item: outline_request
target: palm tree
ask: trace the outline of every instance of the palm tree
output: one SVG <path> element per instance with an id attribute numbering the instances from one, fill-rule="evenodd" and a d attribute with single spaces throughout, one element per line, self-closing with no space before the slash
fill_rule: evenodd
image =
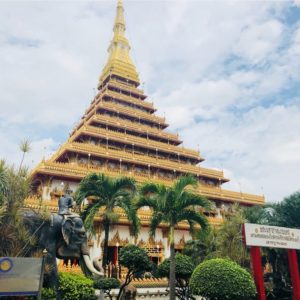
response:
<path id="1" fill-rule="evenodd" d="M 170 271 L 169 275 L 170 295 L 170 300 L 175 300 L 175 253 L 174 234 L 175 228 L 180 221 L 187 221 L 190 226 L 190 231 L 193 231 L 195 224 L 199 224 L 203 230 L 208 225 L 207 220 L 199 208 L 209 209 L 210 206 L 208 201 L 204 198 L 194 193 L 186 187 L 196 186 L 198 182 L 197 179 L 191 176 L 185 176 L 187 177 L 182 177 L 170 187 L 166 187 L 162 184 L 146 183 L 141 189 L 141 196 L 136 205 L 137 208 L 148 207 L 152 210 L 152 215 L 150 223 L 150 235 L 154 236 L 157 227 L 163 222 L 169 229 L 170 259 Z"/>
<path id="2" fill-rule="evenodd" d="M 134 235 L 137 235 L 139 227 L 139 221 L 138 219 L 132 203 L 133 198 L 136 192 L 135 180 L 129 177 L 111 178 L 103 174 L 99 174 L 91 173 L 82 180 L 76 193 L 76 199 L 77 203 L 83 203 L 84 199 L 90 196 L 93 196 L 93 201 L 83 210 L 82 215 L 86 229 L 94 234 L 94 218 L 97 212 L 98 213 L 100 208 L 105 209 L 101 213 L 102 223 L 104 230 L 104 238 L 103 269 L 107 265 L 108 259 L 108 246 L 110 226 L 117 221 L 119 215 L 113 210 L 118 207 L 123 209 L 128 218 L 131 222 L 131 228 Z"/>
<path id="3" fill-rule="evenodd" d="M 20 149 L 23 153 L 21 161 L 19 168 L 19 172 L 20 172 L 22 167 L 25 156 L 26 153 L 30 152 L 31 148 L 30 146 L 30 142 L 27 140 L 23 140 L 20 144 Z"/>

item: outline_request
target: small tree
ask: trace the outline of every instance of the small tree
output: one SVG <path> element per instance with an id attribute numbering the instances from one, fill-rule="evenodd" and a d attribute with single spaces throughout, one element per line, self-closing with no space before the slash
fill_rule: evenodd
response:
<path id="1" fill-rule="evenodd" d="M 120 282 L 118 279 L 114 278 L 103 278 L 96 280 L 94 283 L 94 287 L 95 289 L 99 289 L 103 291 L 107 297 L 111 300 L 113 299 L 113 295 L 112 297 L 111 292 L 112 289 L 116 289 L 120 287 Z"/>
<path id="2" fill-rule="evenodd" d="M 256 292 L 255 286 L 252 278 L 250 274 L 236 263 L 227 259 L 211 259 L 204 262 L 197 266 L 192 275 L 190 283 L 190 288 L 195 295 L 199 295 L 208 300 L 230 299 L 231 300 L 247 300 L 254 299 Z"/>
<path id="3" fill-rule="evenodd" d="M 120 288 L 119 293 L 117 297 L 117 300 L 121 299 L 124 290 L 126 286 L 128 286 L 134 277 L 141 276 L 145 273 L 152 270 L 152 266 L 146 251 L 134 245 L 128 245 L 123 248 L 120 251 L 119 257 L 119 261 L 120 265 L 124 267 L 128 270 L 123 283 Z"/>
<path id="4" fill-rule="evenodd" d="M 192 274 L 195 267 L 194 263 L 191 257 L 177 253 L 175 257 L 175 267 L 176 289 L 176 295 L 178 298 L 183 300 L 194 299 L 190 293 L 189 284 L 190 278 Z M 158 272 L 159 276 L 164 277 L 168 277 L 170 270 L 170 259 L 165 259 L 158 267 Z"/>

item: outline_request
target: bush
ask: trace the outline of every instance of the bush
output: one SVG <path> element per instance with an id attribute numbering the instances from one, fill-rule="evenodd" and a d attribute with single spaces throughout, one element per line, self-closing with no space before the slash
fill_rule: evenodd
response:
<path id="1" fill-rule="evenodd" d="M 190 278 L 195 268 L 193 261 L 189 256 L 178 253 L 177 253 L 175 257 L 175 274 L 176 278 L 182 279 L 186 280 Z M 169 259 L 165 259 L 158 267 L 158 272 L 159 276 L 163 277 L 167 277 L 169 276 L 170 266 L 170 261 Z"/>
<path id="2" fill-rule="evenodd" d="M 100 278 L 102 279 L 95 280 L 94 283 L 94 287 L 95 289 L 99 289 L 103 291 L 109 299 L 112 299 L 111 291 L 112 289 L 116 289 L 120 287 L 120 282 L 118 279 L 114 278 Z"/>
<path id="3" fill-rule="evenodd" d="M 120 286 L 120 281 L 118 279 L 114 278 L 102 278 L 95 281 L 94 280 L 94 285 L 93 285 L 95 289 L 105 290 L 109 290 L 119 288 Z"/>
<path id="4" fill-rule="evenodd" d="M 211 259 L 204 262 L 197 266 L 192 275 L 190 283 L 190 288 L 195 295 L 199 295 L 209 300 L 218 300 L 222 299 L 239 300 L 247 300 L 254 299 L 256 292 L 255 286 L 251 275 L 244 269 L 234 262 L 227 259 Z"/>
<path id="5" fill-rule="evenodd" d="M 193 299 L 190 290 L 189 285 L 189 281 L 195 267 L 194 263 L 191 257 L 178 253 L 177 253 L 175 257 L 175 266 L 176 288 L 176 294 L 177 298 L 186 300 Z M 168 277 L 170 270 L 170 259 L 165 259 L 158 267 L 158 272 L 159 276 L 164 277 Z"/>
<path id="6" fill-rule="evenodd" d="M 43 288 L 42 291 L 42 297 L 40 297 L 44 300 L 54 300 L 56 299 L 56 295 L 54 291 L 55 290 L 53 290 L 49 288 Z"/>
<path id="7" fill-rule="evenodd" d="M 59 290 L 61 294 L 62 300 L 90 300 L 95 299 L 95 291 L 93 287 L 93 282 L 92 280 L 87 278 L 83 275 L 68 273 L 60 273 L 59 276 Z"/>

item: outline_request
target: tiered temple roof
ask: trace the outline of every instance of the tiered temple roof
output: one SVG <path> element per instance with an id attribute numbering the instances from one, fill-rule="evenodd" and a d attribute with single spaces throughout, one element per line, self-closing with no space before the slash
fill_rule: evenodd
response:
<path id="1" fill-rule="evenodd" d="M 200 180 L 198 190 L 200 194 L 220 204 L 224 202 L 237 202 L 247 205 L 264 204 L 264 197 L 221 189 L 221 185 L 229 180 L 225 178 L 223 172 L 217 170 L 204 168 L 198 164 L 204 160 L 198 151 L 181 147 L 182 142 L 177 135 L 166 131 L 168 125 L 163 117 L 157 116 L 153 103 L 149 102 L 143 90 L 139 88 L 140 83 L 138 74 L 130 56 L 130 46 L 125 34 L 125 24 L 123 2 L 119 0 L 114 27 L 114 34 L 108 49 L 108 60 L 99 79 L 98 92 L 80 121 L 72 131 L 68 140 L 48 161 L 43 160 L 32 172 L 32 176 L 37 185 L 44 186 L 55 179 L 67 182 L 78 182 L 90 172 L 102 172 L 110 176 L 132 176 L 140 183 L 147 181 L 159 182 L 170 186 L 180 175 L 192 174 Z"/>

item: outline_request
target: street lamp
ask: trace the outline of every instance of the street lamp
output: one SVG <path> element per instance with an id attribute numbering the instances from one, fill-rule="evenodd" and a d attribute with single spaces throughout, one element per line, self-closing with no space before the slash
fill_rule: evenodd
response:
<path id="1" fill-rule="evenodd" d="M 92 154 L 88 153 L 88 168 L 90 168 L 90 159 L 91 155 Z"/>
<path id="2" fill-rule="evenodd" d="M 120 161 L 120 175 L 121 173 L 121 169 L 122 159 L 118 160 Z"/>

